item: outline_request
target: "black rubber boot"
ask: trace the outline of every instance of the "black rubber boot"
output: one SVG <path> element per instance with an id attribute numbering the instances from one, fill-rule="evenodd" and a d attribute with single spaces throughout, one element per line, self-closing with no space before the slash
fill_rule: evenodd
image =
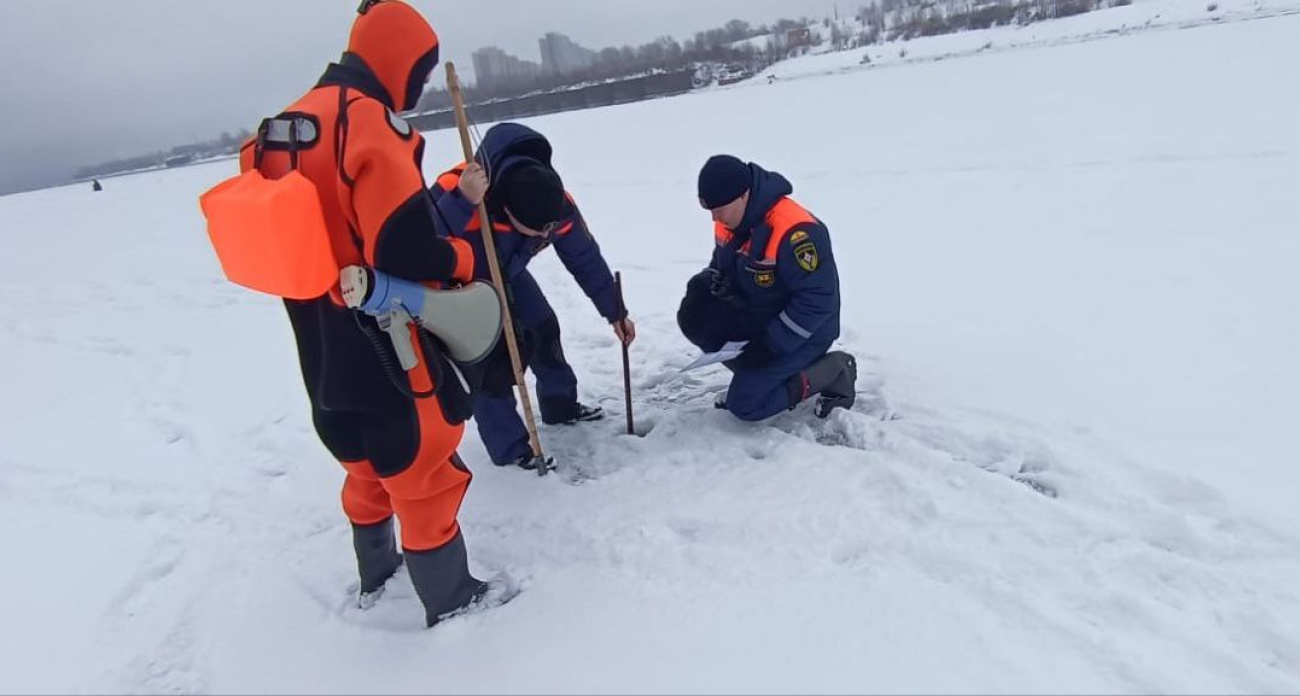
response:
<path id="1" fill-rule="evenodd" d="M 560 399 L 539 399 L 540 408 L 543 422 L 548 425 L 571 425 L 580 422 L 585 422 L 601 420 L 605 416 L 602 408 L 598 406 L 588 406 L 574 400 Z"/>
<path id="2" fill-rule="evenodd" d="M 827 418 L 834 408 L 851 408 L 856 398 L 856 362 L 853 356 L 843 352 L 837 351 L 829 353 L 801 373 L 790 379 L 791 407 L 817 394 L 818 398 L 814 414 L 820 418 Z"/>
<path id="3" fill-rule="evenodd" d="M 499 467 L 516 467 L 528 471 L 535 471 L 540 468 L 549 471 L 556 469 L 555 459 L 550 456 L 546 456 L 536 457 L 530 452 L 519 457 L 512 461 L 495 465 Z"/>
<path id="4" fill-rule="evenodd" d="M 381 590 L 402 564 L 402 557 L 397 551 L 393 518 L 389 518 L 378 524 L 364 526 L 353 524 L 353 540 L 360 578 L 360 590 L 359 594 L 363 597 Z"/>
<path id="5" fill-rule="evenodd" d="M 405 554 L 411 579 L 417 593 L 426 610 L 426 626 L 432 627 L 449 614 L 467 607 L 485 594 L 489 588 L 488 584 L 475 578 L 469 573 L 466 547 L 462 535 L 458 532 L 454 539 L 443 546 L 429 551 L 415 552 L 406 549 Z"/>

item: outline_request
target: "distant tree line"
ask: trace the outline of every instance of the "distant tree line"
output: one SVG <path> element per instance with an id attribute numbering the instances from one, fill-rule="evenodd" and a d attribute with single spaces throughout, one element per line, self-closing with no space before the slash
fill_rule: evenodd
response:
<path id="1" fill-rule="evenodd" d="M 656 72 L 669 72 L 687 69 L 699 63 L 735 64 L 751 70 L 758 70 L 784 57 L 782 42 L 740 43 L 751 39 L 773 35 L 780 36 L 791 30 L 806 27 L 810 21 L 805 18 L 799 20 L 781 19 L 771 25 L 754 26 L 743 20 L 731 20 L 721 27 L 699 32 L 691 38 L 681 42 L 668 35 L 637 46 L 608 47 L 599 51 L 594 65 L 585 69 L 493 84 L 489 87 L 466 85 L 466 100 L 472 103 L 555 90 L 574 86 L 638 76 Z M 451 100 L 445 89 L 438 87 L 426 93 L 417 108 L 422 111 L 451 108 Z"/>
<path id="2" fill-rule="evenodd" d="M 668 35 L 638 46 L 609 47 L 599 51 L 596 63 L 591 68 L 559 74 L 550 74 L 501 82 L 485 87 L 468 85 L 465 90 L 469 103 L 521 96 L 598 82 L 627 78 L 656 72 L 681 70 L 701 64 L 730 65 L 752 73 L 821 43 L 820 33 L 797 39 L 801 31 L 815 23 L 805 17 L 798 19 L 781 19 L 770 25 L 752 25 L 736 18 L 719 27 L 699 32 L 681 43 Z M 1067 17 L 1109 7 L 1129 5 L 1133 0 L 877 0 L 858 9 L 856 26 L 826 19 L 821 21 L 828 30 L 830 43 L 836 51 L 880 43 L 1009 25 L 1023 25 L 1046 20 Z M 417 108 L 422 111 L 450 109 L 451 99 L 441 87 L 427 93 Z M 764 36 L 767 41 L 751 41 Z"/>
<path id="3" fill-rule="evenodd" d="M 880 0 L 859 10 L 858 18 L 865 27 L 858 38 L 858 45 L 872 44 L 884 41 L 894 41 L 1009 25 L 1024 25 L 1046 20 L 1062 18 L 1111 7 L 1130 5 L 1132 0 Z"/>

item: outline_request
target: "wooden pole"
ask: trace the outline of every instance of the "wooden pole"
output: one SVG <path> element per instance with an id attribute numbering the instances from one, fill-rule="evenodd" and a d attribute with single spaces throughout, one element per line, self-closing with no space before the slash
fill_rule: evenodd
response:
<path id="1" fill-rule="evenodd" d="M 523 367 L 515 335 L 514 324 L 506 294 L 506 289 L 495 247 L 492 222 L 485 201 L 479 203 L 478 210 L 486 254 L 492 279 L 503 307 L 504 332 L 516 384 L 523 407 L 532 453 L 536 461 L 536 470 L 540 476 L 547 475 L 549 468 L 544 457 L 534 417 L 530 395 L 523 373 Z M 458 128 L 466 163 L 474 162 L 474 153 L 460 84 L 453 62 L 447 62 L 446 67 L 448 89 L 453 101 Z"/>

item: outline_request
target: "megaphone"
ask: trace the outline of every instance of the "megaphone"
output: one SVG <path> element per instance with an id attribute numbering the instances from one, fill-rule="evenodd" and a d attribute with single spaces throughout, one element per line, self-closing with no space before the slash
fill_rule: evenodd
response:
<path id="1" fill-rule="evenodd" d="M 417 283 L 397 278 L 374 269 L 349 265 L 340 272 L 340 285 L 345 305 L 376 318 L 381 329 L 388 333 L 404 370 L 410 371 L 419 364 L 410 338 L 409 323 L 414 322 L 441 340 L 453 360 L 460 363 L 475 364 L 488 356 L 502 335 L 503 309 L 495 287 L 479 280 L 455 289 L 431 289 Z"/>

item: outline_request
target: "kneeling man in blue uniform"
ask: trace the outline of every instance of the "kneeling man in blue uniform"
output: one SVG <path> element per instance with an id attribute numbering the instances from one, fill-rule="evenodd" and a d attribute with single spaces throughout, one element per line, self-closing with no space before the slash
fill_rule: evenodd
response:
<path id="1" fill-rule="evenodd" d="M 749 341 L 741 355 L 723 364 L 735 373 L 725 399 L 717 404 L 744 421 L 761 421 L 815 397 L 815 415 L 825 419 L 834 408 L 850 408 L 855 400 L 856 364 L 852 355 L 829 349 L 840 334 L 840 282 L 826 225 L 790 198 L 793 188 L 783 176 L 728 155 L 716 156 L 707 161 L 699 175 L 699 196 L 702 207 L 710 211 L 715 222 L 715 248 L 710 265 L 690 280 L 678 314 L 679 327 L 689 340 L 706 352 L 714 352 L 730 341 Z"/>

